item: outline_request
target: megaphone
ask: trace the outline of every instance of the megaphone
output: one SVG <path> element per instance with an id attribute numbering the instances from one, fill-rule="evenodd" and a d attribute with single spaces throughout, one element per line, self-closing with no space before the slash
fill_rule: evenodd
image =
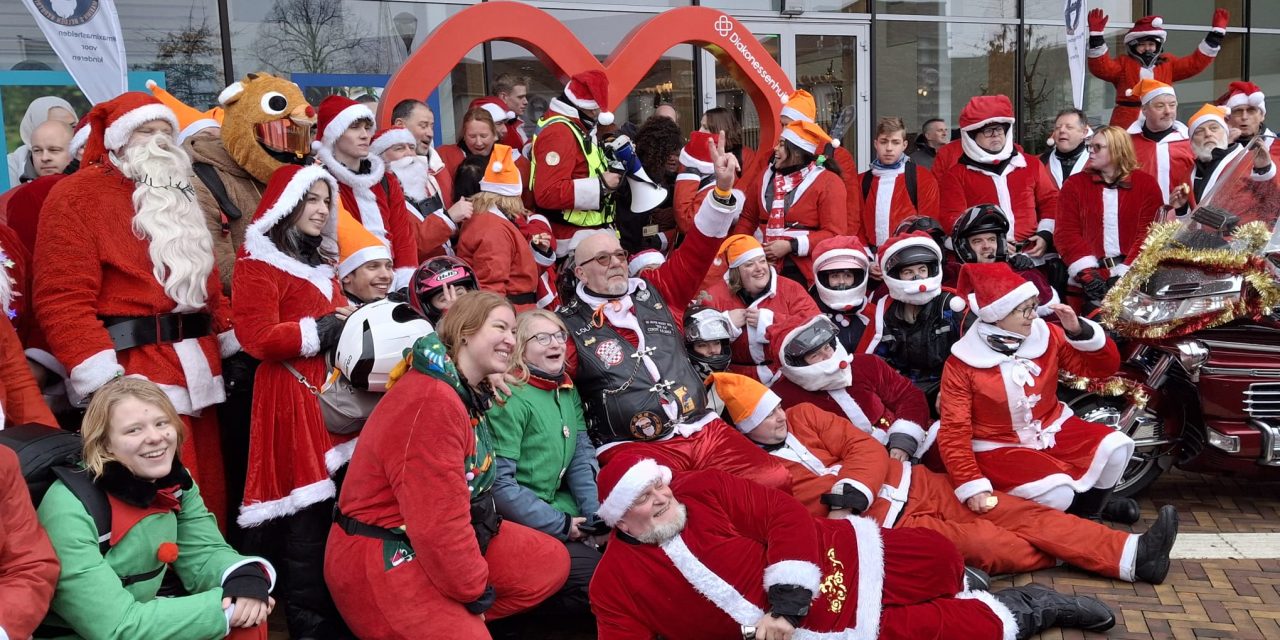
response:
<path id="1" fill-rule="evenodd" d="M 658 185 L 648 177 L 645 169 L 641 168 L 633 173 L 628 173 L 627 178 L 631 195 L 631 213 L 646 213 L 655 209 L 667 199 L 668 189 Z"/>

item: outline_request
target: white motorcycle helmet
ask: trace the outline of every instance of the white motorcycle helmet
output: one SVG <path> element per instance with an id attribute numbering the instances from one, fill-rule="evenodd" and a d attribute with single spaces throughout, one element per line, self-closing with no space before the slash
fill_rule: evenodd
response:
<path id="1" fill-rule="evenodd" d="M 334 366 L 357 388 L 379 393 L 385 392 L 388 378 L 394 367 L 404 359 L 406 351 L 420 338 L 434 331 L 433 326 L 404 303 L 383 299 L 362 306 L 352 313 L 345 324 L 334 354 Z"/>

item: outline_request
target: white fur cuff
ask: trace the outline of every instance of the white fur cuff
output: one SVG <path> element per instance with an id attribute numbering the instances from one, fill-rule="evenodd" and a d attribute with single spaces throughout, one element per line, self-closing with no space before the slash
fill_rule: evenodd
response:
<path id="1" fill-rule="evenodd" d="M 872 492 L 866 485 L 856 480 L 846 478 L 838 481 L 833 486 L 832 493 L 840 493 L 840 486 L 848 486 L 852 487 L 864 496 L 867 500 L 867 507 L 869 510 L 875 500 L 876 496 Z"/>
<path id="2" fill-rule="evenodd" d="M 124 370 L 117 360 L 115 351 L 109 349 L 98 352 L 82 361 L 71 369 L 69 378 L 71 399 L 74 404 L 79 404 L 102 386 L 113 379 L 124 374 Z"/>
<path id="3" fill-rule="evenodd" d="M 301 336 L 300 351 L 300 355 L 307 357 L 315 356 L 320 350 L 320 342 L 315 318 L 305 317 L 298 321 Z"/>
<path id="4" fill-rule="evenodd" d="M 220 357 L 227 358 L 242 350 L 242 346 L 239 342 L 234 329 L 218 334 Z"/>
<path id="5" fill-rule="evenodd" d="M 723 205 L 711 194 L 704 198 L 694 219 L 695 226 L 698 231 L 711 238 L 726 238 L 742 210 L 745 196 L 741 190 L 733 189 L 733 205 Z"/>
<path id="6" fill-rule="evenodd" d="M 919 445 L 923 444 L 926 438 L 926 431 L 919 425 L 911 421 L 902 419 L 899 419 L 894 421 L 888 430 L 888 435 L 903 434 L 910 436 Z"/>
<path id="7" fill-rule="evenodd" d="M 994 491 L 991 482 L 985 478 L 980 478 L 965 483 L 956 488 L 954 492 L 958 499 L 963 502 L 974 496 L 984 492 L 993 493 Z"/>
<path id="8" fill-rule="evenodd" d="M 1081 272 L 1086 269 L 1099 267 L 1099 262 L 1095 256 L 1084 256 L 1068 265 L 1068 270 L 1069 276 L 1073 279 Z"/>
<path id="9" fill-rule="evenodd" d="M 1051 234 L 1054 233 L 1056 226 L 1056 220 L 1054 219 L 1047 218 L 1039 220 L 1037 227 L 1037 231 L 1046 231 Z"/>
<path id="10" fill-rule="evenodd" d="M 258 564 L 263 568 L 267 575 L 269 583 L 269 592 L 273 590 L 276 584 L 277 578 L 277 574 L 273 565 L 264 558 L 253 556 L 249 556 L 244 559 L 231 565 L 223 573 L 219 584 L 224 584 L 231 573 L 242 566 L 253 564 Z"/>
<path id="11" fill-rule="evenodd" d="M 1002 624 L 1002 640 L 1017 640 L 1019 627 L 1012 613 L 1005 605 L 994 598 L 990 593 L 981 591 L 965 591 L 955 595 L 958 600 L 978 600 L 987 606 L 1000 620 Z"/>
<path id="12" fill-rule="evenodd" d="M 1084 318 L 1080 318 L 1081 323 L 1086 323 L 1092 327 L 1093 331 L 1093 335 L 1087 340 L 1079 341 L 1068 338 L 1069 344 L 1078 351 L 1085 352 L 1095 352 L 1104 348 L 1107 342 L 1107 337 L 1103 328 L 1095 321 Z"/>
<path id="13" fill-rule="evenodd" d="M 593 211 L 599 209 L 601 200 L 601 187 L 599 179 L 595 177 L 586 177 L 572 180 L 574 191 L 574 208 L 578 210 Z"/>
<path id="14" fill-rule="evenodd" d="M 1202 41 L 1198 46 L 1198 50 L 1205 55 L 1209 57 L 1216 57 L 1222 47 L 1213 47 L 1206 41 Z"/>
<path id="15" fill-rule="evenodd" d="M 774 585 L 793 585 L 809 590 L 815 598 L 819 593 L 818 589 L 821 581 L 821 570 L 815 563 L 795 560 L 785 560 L 769 565 L 764 571 L 764 587 L 766 591 Z"/>
<path id="16" fill-rule="evenodd" d="M 1105 44 L 1100 47 L 1094 48 L 1090 48 L 1087 53 L 1087 58 L 1097 58 L 1106 56 L 1108 52 L 1108 46 Z"/>

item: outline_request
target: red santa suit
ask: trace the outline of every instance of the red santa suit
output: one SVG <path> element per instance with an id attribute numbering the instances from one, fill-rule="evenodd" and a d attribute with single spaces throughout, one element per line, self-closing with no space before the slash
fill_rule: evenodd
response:
<path id="1" fill-rule="evenodd" d="M 0 529 L 0 601 L 5 605 L 0 610 L 0 638 L 24 639 L 31 637 L 46 615 L 59 577 L 59 561 L 44 530 L 38 521 L 17 455 L 7 447 L 0 446 L 0 518 L 5 523 Z"/>
<path id="2" fill-rule="evenodd" d="M 1189 134 L 1184 124 L 1177 122 L 1158 140 L 1151 138 L 1143 130 L 1138 121 L 1129 128 L 1139 166 L 1138 171 L 1155 178 L 1163 199 L 1162 204 L 1167 204 L 1170 190 L 1184 184 L 1190 185 L 1195 158 L 1190 146 Z"/>
<path id="3" fill-rule="evenodd" d="M 12 325 L 7 318 L 0 318 L 0 363 L 3 363 L 3 369 L 0 373 L 0 428 L 4 425 L 41 424 L 55 428 L 59 426 L 44 400 L 41 391 L 31 373 L 20 341 Z"/>
<path id="4" fill-rule="evenodd" d="M 231 310 L 224 297 L 212 252 L 185 255 L 195 273 L 208 273 L 203 291 L 175 289 L 176 300 L 157 279 L 149 248 L 151 241 L 134 231 L 136 211 L 134 204 L 135 191 L 147 200 L 162 197 L 145 189 L 170 189 L 165 186 L 145 187 L 126 177 L 106 153 L 122 149 L 135 128 L 151 120 L 164 120 L 178 131 L 175 115 L 147 93 L 131 92 L 96 106 L 90 115 L 92 130 L 81 169 L 54 186 L 41 214 L 35 256 L 33 299 L 37 319 L 56 357 L 68 372 L 68 398 L 78 405 L 102 385 L 121 375 L 140 375 L 159 385 L 188 425 L 188 433 L 180 457 L 200 485 L 210 513 L 225 514 L 221 452 L 216 412 L 211 408 L 225 400 L 220 361 L 240 349 L 231 328 Z M 193 205 L 190 224 L 204 226 L 204 216 Z M 176 193 L 178 204 L 170 206 L 174 216 L 189 194 Z M 159 337 L 141 326 L 154 324 L 161 328 Z M 113 339 L 108 323 L 126 334 Z"/>
<path id="5" fill-rule="evenodd" d="M 318 111 L 318 132 L 315 144 L 316 156 L 324 166 L 338 181 L 342 205 L 351 215 L 391 248 L 395 273 L 392 289 L 397 290 L 406 285 L 418 263 L 418 239 L 415 232 L 413 215 L 409 212 L 399 180 L 393 175 L 389 175 L 381 158 L 371 153 L 361 160 L 361 170 L 352 170 L 338 161 L 333 152 L 337 139 L 354 123 L 361 120 L 375 121 L 373 115 L 367 106 L 341 96 L 330 96 L 322 102 Z"/>
<path id="6" fill-rule="evenodd" d="M 614 504 L 639 495 L 656 482 L 670 481 L 670 491 L 686 513 L 686 525 L 673 538 L 659 545 L 644 544 L 616 529 L 592 580 L 590 595 L 600 640 L 713 640 L 742 638 L 742 627 L 755 625 L 767 611 L 778 609 L 779 603 L 770 601 L 769 588 L 781 584 L 809 591 L 814 597 L 796 632 L 795 638 L 939 638 L 997 639 L 1014 637 L 1017 628 L 1010 611 L 988 594 L 963 591 L 963 563 L 951 544 L 936 533 L 917 530 L 883 531 L 871 520 L 855 517 L 837 520 L 813 519 L 795 499 L 717 470 L 682 472 L 671 479 L 671 470 L 646 459 L 632 465 L 616 480 L 607 465 L 601 475 L 601 517 L 612 524 L 625 514 L 629 504 Z"/>
<path id="7" fill-rule="evenodd" d="M 52 354 L 31 307 L 32 295 L 32 272 L 31 255 L 15 230 L 0 224 L 0 279 L 0 307 L 11 323 L 21 347 L 25 347 L 26 358 L 38 363 L 60 378 L 66 378 L 66 371 Z"/>
<path id="8" fill-rule="evenodd" d="M 446 175 L 442 169 L 438 175 L 432 171 L 430 159 L 425 156 L 411 155 L 385 164 L 400 183 L 406 202 L 406 208 L 413 218 L 413 226 L 417 247 L 417 258 L 419 262 L 438 255 L 454 255 L 451 241 L 457 230 L 457 226 L 449 216 L 447 209 L 453 202 L 451 190 L 451 181 L 442 182 L 440 178 Z M 381 157 L 386 150 L 397 144 L 417 145 L 417 141 L 404 127 L 393 127 L 379 132 L 371 141 L 369 154 Z"/>
<path id="9" fill-rule="evenodd" d="M 855 233 L 857 212 L 862 198 L 860 194 L 858 165 L 852 153 L 837 139 L 831 139 L 819 147 L 815 155 L 822 155 L 826 160 L 823 167 L 830 167 L 833 163 L 839 170 L 839 178 L 845 187 L 847 219 L 846 230 L 850 233 Z M 784 128 L 789 121 L 801 121 L 817 125 L 817 104 L 815 98 L 807 90 L 797 90 L 787 98 L 780 115 L 784 120 Z"/>
<path id="10" fill-rule="evenodd" d="M 921 167 L 904 156 L 899 165 L 891 168 L 880 168 L 876 166 L 857 176 L 856 207 L 851 207 L 847 232 L 851 235 L 856 235 L 868 246 L 883 246 L 902 221 L 913 215 L 937 216 L 940 207 L 938 183 L 931 171 Z M 916 204 L 912 202 L 906 183 L 906 171 L 914 171 L 916 184 Z"/>
<path id="11" fill-rule="evenodd" d="M 1072 278 L 1086 268 L 1106 268 L 1111 276 L 1122 276 L 1137 254 L 1149 228 L 1163 205 L 1163 196 L 1158 184 L 1150 175 L 1137 171 L 1114 185 L 1108 185 L 1096 171 L 1089 169 L 1068 179 L 1064 184 L 1059 199 L 1058 233 L 1056 237 L 1056 246 L 1064 261 Z"/>
<path id="12" fill-rule="evenodd" d="M 1266 96 L 1258 85 L 1245 81 L 1233 81 L 1229 86 L 1227 92 L 1217 99 L 1217 104 L 1226 108 L 1229 114 L 1242 107 L 1250 106 L 1259 110 L 1264 118 L 1266 114 Z M 1274 164 L 1280 164 L 1280 146 L 1273 144 L 1276 138 L 1275 132 L 1266 127 L 1265 122 L 1259 124 L 1257 136 L 1264 138 L 1262 142 L 1268 149 Z M 1236 141 L 1246 146 L 1253 140 L 1242 137 Z M 9 213 L 11 227 L 13 214 L 12 204 Z"/>
<path id="13" fill-rule="evenodd" d="M 535 263 L 532 248 L 515 223 L 494 205 L 487 210 L 475 212 L 462 226 L 457 245 L 458 256 L 472 267 L 480 288 L 498 293 L 504 296 L 515 305 L 518 312 L 536 308 L 539 279 L 539 266 Z M 508 185 L 517 198 L 520 187 L 519 175 L 514 166 L 506 165 L 504 171 L 494 172 L 492 167 L 504 165 L 502 158 L 510 158 L 510 148 L 498 146 L 491 157 L 492 161 L 486 171 L 482 189 L 489 191 Z M 510 178 L 510 182 L 499 185 L 496 181 L 505 177 Z"/>
<path id="14" fill-rule="evenodd" d="M 288 363 L 317 388 L 322 387 L 330 370 L 322 353 L 316 320 L 347 304 L 331 264 L 312 265 L 283 251 L 269 240 L 270 230 L 289 216 L 314 182 L 323 181 L 336 191 L 337 183 L 321 166 L 300 167 L 287 164 L 272 175 L 252 223 L 246 228 L 245 240 L 233 274 L 233 302 L 239 335 L 245 351 L 262 361 L 256 372 L 250 430 L 250 457 L 243 503 L 237 521 L 244 528 L 293 514 L 313 504 L 335 497 L 335 487 L 329 476 L 350 458 L 353 443 L 350 436 L 333 436 L 327 431 L 317 398 L 285 367 Z M 325 247 L 336 249 L 339 208 L 333 201 L 323 234 Z"/>
<path id="15" fill-rule="evenodd" d="M 1119 366 L 1119 353 L 1100 325 L 1082 318 L 1079 322 L 1092 333 L 1083 340 L 1071 340 L 1062 328 L 1034 318 L 1029 334 L 1009 356 L 990 347 L 985 336 L 993 331 L 995 323 L 1036 293 L 1034 285 L 1021 279 L 1004 263 L 966 265 L 961 276 L 961 290 L 969 293 L 970 305 L 980 319 L 955 345 L 943 371 L 941 386 L 941 426 L 938 437 L 939 452 L 958 499 L 962 502 L 983 492 L 1002 491 L 1064 510 L 1078 492 L 1114 486 L 1127 464 L 1135 444 L 1128 436 L 1111 428 L 1076 418 L 1067 405 L 1057 399 L 1058 373 L 1063 370 L 1089 377 L 1112 375 Z"/>

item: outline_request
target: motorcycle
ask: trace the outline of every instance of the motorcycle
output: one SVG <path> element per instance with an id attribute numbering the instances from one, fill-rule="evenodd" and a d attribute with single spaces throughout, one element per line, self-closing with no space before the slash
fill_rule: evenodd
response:
<path id="1" fill-rule="evenodd" d="M 1117 494 L 1131 497 L 1141 492 L 1172 466 L 1189 471 L 1232 474 L 1261 479 L 1280 479 L 1280 225 L 1280 183 L 1273 179 L 1260 180 L 1251 160 L 1261 143 L 1257 140 L 1224 167 L 1220 178 L 1189 216 L 1153 225 L 1136 260 L 1102 301 L 1101 322 L 1121 345 L 1122 369 L 1108 380 L 1088 380 L 1063 373 L 1064 401 L 1083 419 L 1109 425 L 1129 435 L 1136 443 L 1135 453 L 1117 488 Z"/>

